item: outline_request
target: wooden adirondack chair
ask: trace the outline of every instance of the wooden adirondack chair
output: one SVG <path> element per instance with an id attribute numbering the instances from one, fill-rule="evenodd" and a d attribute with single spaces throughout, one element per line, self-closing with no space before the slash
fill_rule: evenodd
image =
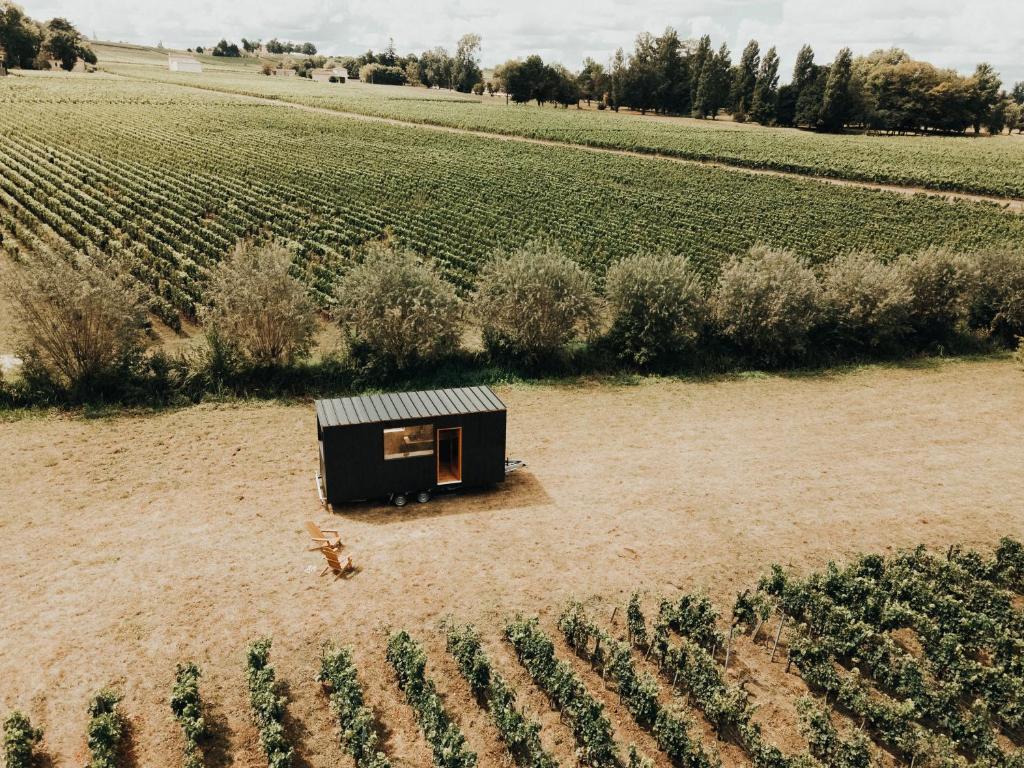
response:
<path id="1" fill-rule="evenodd" d="M 337 551 L 333 548 L 329 546 L 322 546 L 318 548 L 324 556 L 327 563 L 319 575 L 322 576 L 331 571 L 338 577 L 342 576 L 355 570 L 351 556 L 347 557 L 344 563 L 341 561 Z"/>
<path id="2" fill-rule="evenodd" d="M 343 545 L 340 539 L 340 535 L 339 531 L 330 529 L 321 529 L 314 521 L 306 521 L 306 528 L 315 544 L 309 551 L 317 550 L 325 546 L 338 551 L 342 550 Z M 328 537 L 328 534 L 333 534 L 333 537 Z"/>

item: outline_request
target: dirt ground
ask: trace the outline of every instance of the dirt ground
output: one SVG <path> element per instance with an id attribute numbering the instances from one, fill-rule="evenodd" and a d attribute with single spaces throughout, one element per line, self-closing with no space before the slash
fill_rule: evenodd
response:
<path id="1" fill-rule="evenodd" d="M 243 666 L 245 643 L 265 633 L 274 636 L 273 661 L 290 701 L 288 726 L 304 766 L 351 766 L 315 677 L 320 646 L 326 639 L 352 645 L 372 705 L 385 727 L 385 748 L 399 766 L 428 766 L 430 753 L 384 662 L 385 629 L 405 628 L 426 645 L 432 674 L 485 768 L 506 764 L 497 734 L 445 652 L 441 620 L 476 621 L 498 668 L 515 684 L 526 707 L 544 722 L 543 739 L 564 765 L 572 765 L 572 738 L 500 640 L 502 620 L 518 611 L 539 615 L 549 631 L 567 597 L 584 598 L 603 622 L 639 588 L 652 611 L 658 597 L 706 588 L 724 609 L 774 561 L 806 571 L 859 551 L 880 551 L 923 543 L 936 548 L 955 541 L 988 548 L 1002 535 L 1024 536 L 1024 373 L 1007 360 L 941 362 L 918 368 L 872 368 L 832 376 L 747 378 L 704 383 L 650 380 L 635 386 L 526 386 L 497 390 L 509 407 L 509 454 L 530 464 L 498 490 L 433 500 L 425 506 L 351 508 L 330 520 L 317 503 L 315 422 L 311 404 L 210 405 L 153 415 L 106 418 L 35 416 L 0 423 L 0 574 L 0 712 L 20 706 L 46 731 L 45 748 L 56 766 L 84 763 L 87 699 L 104 684 L 120 688 L 131 724 L 129 766 L 179 765 L 182 740 L 167 703 L 176 661 L 193 659 L 203 667 L 202 690 L 215 731 L 210 765 L 265 766 L 249 716 Z M 804 686 L 764 649 L 742 641 L 729 675 L 748 680 L 768 736 L 789 751 L 807 747 L 796 731 L 793 702 Z M 308 518 L 338 526 L 360 571 L 347 581 L 318 577 L 319 554 L 306 552 Z M 607 704 L 619 740 L 656 756 L 652 737 L 636 728 L 612 691 L 580 661 L 572 659 L 590 688 Z M 745 764 L 734 747 L 722 747 L 727 766 Z"/>

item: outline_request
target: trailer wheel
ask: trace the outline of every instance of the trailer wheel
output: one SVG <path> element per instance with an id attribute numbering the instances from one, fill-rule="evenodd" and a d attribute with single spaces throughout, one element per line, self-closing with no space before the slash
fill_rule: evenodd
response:
<path id="1" fill-rule="evenodd" d="M 402 507 L 406 505 L 407 501 L 407 497 L 403 494 L 397 494 L 392 497 L 393 504 L 397 507 Z"/>
<path id="2" fill-rule="evenodd" d="M 431 496 L 430 492 L 425 490 L 417 493 L 416 497 L 416 501 L 421 504 L 427 503 L 430 500 Z"/>

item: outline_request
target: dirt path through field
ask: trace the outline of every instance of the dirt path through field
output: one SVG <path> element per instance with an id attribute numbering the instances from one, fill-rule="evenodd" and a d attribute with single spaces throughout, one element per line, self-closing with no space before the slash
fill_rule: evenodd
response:
<path id="1" fill-rule="evenodd" d="M 477 622 L 490 649 L 501 645 L 501 623 L 516 611 L 541 615 L 548 629 L 569 596 L 583 598 L 603 622 L 639 588 L 652 611 L 658 597 L 707 588 L 723 610 L 774 561 L 805 571 L 861 551 L 883 552 L 920 543 L 939 549 L 955 541 L 988 549 L 1002 535 L 1024 536 L 1024 373 L 1008 360 L 947 361 L 920 368 L 875 368 L 835 376 L 750 378 L 704 383 L 652 379 L 637 385 L 530 386 L 498 389 L 510 410 L 508 451 L 530 466 L 493 492 L 460 495 L 404 508 L 359 505 L 328 521 L 315 494 L 316 444 L 311 404 L 245 403 L 112 418 L 33 416 L 0 423 L 0 563 L 4 586 L 0 609 L 0 712 L 22 706 L 43 729 L 55 766 L 85 763 L 86 700 L 102 685 L 115 684 L 125 693 L 136 766 L 180 765 L 181 734 L 166 704 L 177 660 L 194 659 L 204 668 L 203 694 L 215 708 L 217 737 L 234 766 L 265 766 L 249 715 L 243 665 L 245 643 L 264 633 L 276 638 L 272 658 L 289 695 L 289 727 L 307 766 L 351 765 L 341 754 L 328 705 L 314 679 L 323 640 L 352 644 L 373 707 L 387 726 L 386 747 L 400 766 L 425 766 L 428 751 L 383 657 L 387 628 L 405 628 L 425 644 L 439 687 L 488 765 L 497 765 L 503 749 L 445 653 L 441 619 Z M 792 712 L 794 690 L 780 660 L 769 669 L 765 648 L 739 644 L 731 674 L 751 676 L 767 734 L 787 750 L 801 749 Z M 321 579 L 302 524 L 309 518 L 336 524 L 361 571 L 348 580 Z M 532 689 L 522 699 L 550 728 L 543 737 L 562 758 L 573 754 L 565 730 Z M 506 650 L 494 658 L 521 688 L 527 679 Z M 626 722 L 618 730 L 647 747 L 651 742 Z M 598 691 L 617 712 L 614 693 Z M 727 747 L 727 766 L 742 764 Z"/>
<path id="2" fill-rule="evenodd" d="M 747 167 L 720 161 L 689 159 L 657 152 L 645 152 L 542 139 L 434 124 L 417 122 L 301 104 L 276 98 L 254 96 L 208 86 L 194 86 L 165 81 L 148 81 L 158 82 L 184 89 L 218 93 L 255 103 L 284 107 L 317 114 L 348 118 L 403 127 L 415 128 L 526 144 L 566 148 L 596 153 L 660 160 L 689 165 L 708 167 L 751 175 L 764 175 L 811 181 L 834 185 L 890 192 L 906 196 L 923 195 L 943 199 L 949 202 L 969 202 L 994 204 L 1017 213 L 1024 212 L 1024 199 L 938 190 L 930 188 L 836 178 L 806 173 Z M 121 77 L 134 77 L 117 73 Z"/>

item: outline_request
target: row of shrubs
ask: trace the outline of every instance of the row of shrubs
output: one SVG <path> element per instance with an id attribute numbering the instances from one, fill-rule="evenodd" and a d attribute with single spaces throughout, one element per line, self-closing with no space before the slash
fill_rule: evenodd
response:
<path id="1" fill-rule="evenodd" d="M 699 741 L 691 736 L 692 722 L 681 708 L 662 706 L 659 700 L 660 688 L 655 678 L 648 672 L 638 670 L 629 643 L 618 642 L 588 617 L 582 604 L 574 600 L 566 605 L 558 620 L 559 629 L 574 652 L 591 663 L 592 667 L 614 682 L 621 701 L 639 726 L 651 732 L 659 748 L 669 757 L 673 764 L 693 768 L 718 768 L 721 764 L 717 756 L 706 753 Z"/>
<path id="2" fill-rule="evenodd" d="M 619 750 L 613 738 L 612 724 L 605 714 L 603 704 L 592 696 L 572 667 L 557 657 L 553 643 L 540 627 L 537 618 L 528 619 L 518 617 L 506 624 L 504 635 L 513 648 L 518 659 L 538 686 L 546 695 L 554 707 L 567 718 L 577 746 L 577 753 L 582 764 L 599 767 L 612 767 L 621 765 Z"/>
<path id="3" fill-rule="evenodd" d="M 262 638 L 253 642 L 248 646 L 246 663 L 248 684 L 253 721 L 259 731 L 261 744 L 267 759 L 268 768 L 290 768 L 295 753 L 285 733 L 284 718 L 287 699 L 277 693 L 274 667 L 269 664 L 269 655 L 272 643 L 271 638 Z"/>
<path id="4" fill-rule="evenodd" d="M 3 727 L 4 765 L 8 768 L 32 768 L 36 763 L 35 747 L 42 741 L 43 733 L 41 729 L 33 727 L 29 718 L 22 711 L 14 710 L 4 719 Z"/>
<path id="5" fill-rule="evenodd" d="M 480 635 L 472 624 L 460 628 L 454 625 L 447 628 L 447 650 L 455 659 L 460 672 L 469 684 L 475 698 L 486 707 L 499 734 L 515 762 L 527 768 L 558 768 L 558 763 L 542 746 L 540 736 L 541 724 L 537 721 L 529 718 L 517 705 L 515 691 L 493 667 L 482 646 Z"/>
<path id="6" fill-rule="evenodd" d="M 342 744 L 352 757 L 357 768 L 391 768 L 391 763 L 380 750 L 380 739 L 375 726 L 374 716 L 364 701 L 363 692 L 350 651 L 344 648 L 335 648 L 328 645 L 323 650 L 318 680 L 328 692 L 332 710 L 339 722 Z"/>
<path id="7" fill-rule="evenodd" d="M 672 680 L 673 689 L 679 683 L 701 710 L 720 738 L 727 738 L 742 748 L 756 768 L 803 768 L 807 765 L 802 755 L 787 756 L 776 746 L 763 739 L 761 726 L 753 720 L 754 708 L 742 684 L 729 684 L 714 657 L 714 648 L 720 644 L 720 635 L 714 627 L 717 614 L 707 599 L 700 596 L 685 596 L 674 604 L 666 600 L 661 601 L 653 632 L 646 648 L 639 645 L 640 640 L 649 637 L 638 599 L 631 599 L 627 613 L 632 643 L 652 655 L 662 673 Z M 677 644 L 669 644 L 667 630 L 671 626 L 681 635 Z M 688 631 L 698 629 L 694 634 L 700 641 L 690 637 Z"/>
<path id="8" fill-rule="evenodd" d="M 676 371 L 815 364 L 853 358 L 902 356 L 928 350 L 1014 344 L 1024 332 L 1024 250 L 1008 248 L 965 256 L 935 248 L 886 262 L 870 253 L 850 253 L 815 268 L 790 251 L 759 246 L 726 261 L 712 281 L 683 255 L 639 254 L 610 266 L 600 295 L 595 278 L 554 244 L 536 240 L 513 252 L 496 254 L 480 271 L 475 292 L 464 297 L 422 258 L 384 242 L 367 245 L 338 282 L 330 315 L 343 332 L 348 355 L 311 364 L 319 313 L 296 277 L 291 252 L 281 243 L 242 242 L 213 272 L 200 315 L 208 344 L 190 355 L 147 354 L 147 312 L 138 286 L 94 263 L 76 263 L 41 255 L 14 271 L 6 288 L 23 333 L 23 376 L 0 393 L 9 403 L 66 402 L 106 399 L 126 401 L 195 400 L 209 393 L 246 391 L 255 382 L 287 392 L 348 388 L 438 375 L 438 369 L 480 372 L 488 367 L 538 374 L 582 369 Z M 484 352 L 470 354 L 461 344 L 470 325 L 481 329 Z"/>
<path id="9" fill-rule="evenodd" d="M 116 768 L 125 732 L 125 722 L 119 710 L 121 698 L 115 691 L 104 689 L 95 695 L 88 705 L 89 721 L 87 727 L 87 743 L 91 759 L 86 768 Z M 4 765 L 8 768 L 31 768 L 39 764 L 40 757 L 35 751 L 43 736 L 43 731 L 32 726 L 29 717 L 16 709 L 6 717 L 3 724 Z"/>
<path id="10" fill-rule="evenodd" d="M 395 671 L 399 688 L 403 691 L 432 750 L 434 764 L 440 768 L 475 768 L 478 756 L 466 745 L 463 733 L 444 707 L 433 681 L 425 676 L 426 656 L 421 646 L 403 630 L 392 635 L 387 646 L 387 659 Z"/>
<path id="11" fill-rule="evenodd" d="M 181 726 L 185 740 L 184 768 L 203 768 L 205 763 L 200 743 L 207 735 L 207 728 L 202 709 L 202 704 L 199 689 L 199 680 L 202 674 L 195 663 L 177 664 L 175 681 L 170 701 L 170 706 L 175 718 Z"/>
<path id="12" fill-rule="evenodd" d="M 125 721 L 119 710 L 121 696 L 113 690 L 104 689 L 94 697 L 89 706 L 88 743 L 91 758 L 88 768 L 116 768 L 125 730 Z"/>

